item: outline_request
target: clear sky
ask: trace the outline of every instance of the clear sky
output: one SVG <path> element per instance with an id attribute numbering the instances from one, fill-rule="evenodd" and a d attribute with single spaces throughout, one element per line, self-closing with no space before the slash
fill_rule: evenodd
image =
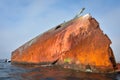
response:
<path id="1" fill-rule="evenodd" d="M 83 14 L 89 13 L 95 18 L 96 18 L 99 23 L 101 28 L 104 32 L 106 34 L 107 34 L 112 41 L 112 42 L 111 46 L 113 50 L 117 61 L 120 61 L 120 0 L 0 0 L 0 58 L 10 58 L 11 56 L 11 52 L 17 48 L 22 45 L 26 42 L 30 40 L 36 36 L 53 27 L 63 22 L 71 19 L 78 13 L 81 8 L 85 7 L 86 9 Z"/>

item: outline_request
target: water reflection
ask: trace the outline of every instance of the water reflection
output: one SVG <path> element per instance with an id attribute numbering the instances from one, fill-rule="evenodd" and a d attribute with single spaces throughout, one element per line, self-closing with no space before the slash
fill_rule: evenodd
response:
<path id="1" fill-rule="evenodd" d="M 24 71 L 19 74 L 17 73 L 18 74 L 14 74 L 14 76 L 19 76 L 20 79 L 24 80 L 28 79 L 26 80 L 117 80 L 117 79 L 118 75 L 120 76 L 119 74 L 102 74 L 90 73 L 79 72 L 72 70 L 65 69 L 57 66 L 51 67 L 46 67 L 34 66 L 30 66 L 29 66 L 20 65 L 16 67 L 19 67 L 25 70 L 22 70 Z M 119 80 L 119 77 L 118 79 Z"/>
<path id="2" fill-rule="evenodd" d="M 2 68 L 0 68 L 0 75 L 3 75 L 1 76 L 0 76 L 0 80 L 120 80 L 120 74 L 104 74 L 88 73 L 80 72 L 72 70 L 62 68 L 57 66 L 51 67 L 42 67 L 35 65 L 37 66 L 23 65 L 16 65 L 4 64 L 4 69 Z"/>

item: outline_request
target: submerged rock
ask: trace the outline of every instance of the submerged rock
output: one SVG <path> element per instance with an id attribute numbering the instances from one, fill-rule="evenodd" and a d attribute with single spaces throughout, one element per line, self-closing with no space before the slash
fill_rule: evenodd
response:
<path id="1" fill-rule="evenodd" d="M 12 63 L 16 63 L 35 64 L 50 64 L 54 65 L 55 64 L 60 65 L 66 68 L 69 68 L 78 70 L 82 71 L 99 72 L 109 72 L 114 71 L 114 70 L 116 67 L 116 63 L 111 47 L 110 48 L 111 41 L 106 34 L 104 34 L 102 30 L 101 30 L 97 21 L 88 14 L 86 14 L 86 15 L 75 18 L 67 22 L 61 24 L 36 37 L 23 45 L 14 51 L 13 50 L 11 59 Z"/>

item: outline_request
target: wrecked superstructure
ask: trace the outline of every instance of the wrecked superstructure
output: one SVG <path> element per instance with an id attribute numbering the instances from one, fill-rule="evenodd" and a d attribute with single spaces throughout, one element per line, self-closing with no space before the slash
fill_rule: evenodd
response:
<path id="1" fill-rule="evenodd" d="M 114 71 L 116 67 L 116 62 L 111 47 L 110 48 L 111 41 L 106 34 L 105 35 L 101 29 L 100 30 L 99 24 L 90 14 L 86 14 L 86 15 L 78 17 L 75 18 L 69 21 L 59 25 L 36 37 L 23 45 L 14 51 L 12 53 L 11 59 L 12 63 L 29 64 L 49 64 L 54 65 L 54 64 L 62 66 L 66 68 L 68 68 L 82 71 L 89 72 L 104 72 L 102 73 L 110 72 Z"/>

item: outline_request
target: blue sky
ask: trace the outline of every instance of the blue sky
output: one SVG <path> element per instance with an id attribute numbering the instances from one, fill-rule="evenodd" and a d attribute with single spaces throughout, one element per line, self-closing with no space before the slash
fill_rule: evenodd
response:
<path id="1" fill-rule="evenodd" d="M 36 36 L 53 27 L 65 21 L 72 19 L 76 14 L 82 7 L 85 7 L 86 9 L 83 14 L 89 13 L 95 18 L 96 18 L 99 23 L 101 28 L 109 37 L 112 41 L 112 42 L 111 46 L 113 50 L 117 61 L 120 61 L 120 17 L 120 0 L 0 0 L 0 58 L 10 58 L 11 56 L 11 52 L 23 44 Z"/>

